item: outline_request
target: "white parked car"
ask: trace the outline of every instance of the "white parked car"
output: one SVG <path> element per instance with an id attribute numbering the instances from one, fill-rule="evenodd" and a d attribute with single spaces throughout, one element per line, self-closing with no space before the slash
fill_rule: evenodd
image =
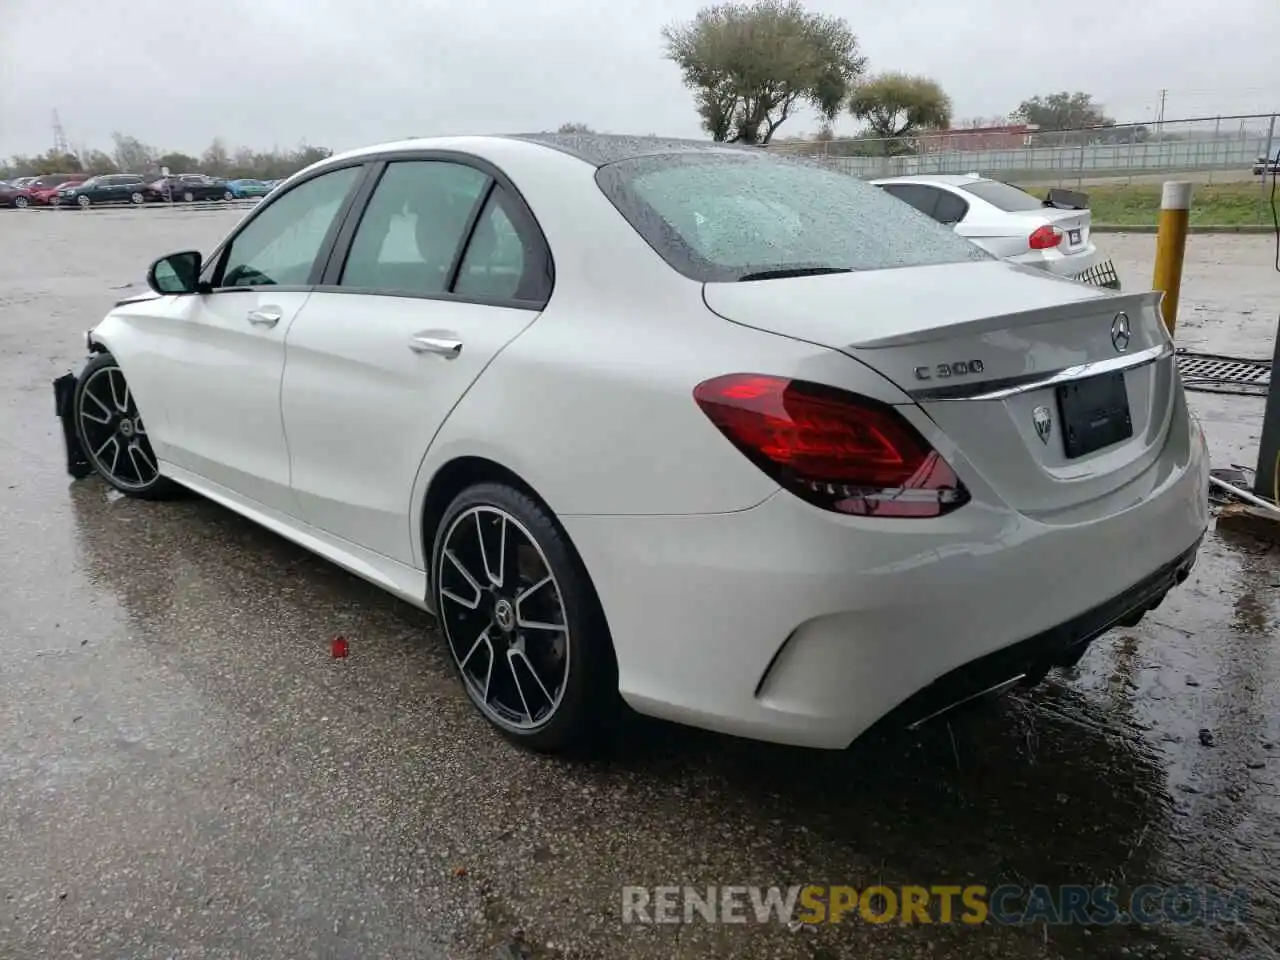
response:
<path id="1" fill-rule="evenodd" d="M 164 256 L 149 271 L 150 294 L 122 301 L 88 333 L 89 362 L 55 384 L 72 473 L 93 471 L 126 495 L 154 499 L 186 486 L 436 614 L 467 695 L 502 733 L 537 750 L 574 750 L 593 743 L 618 706 L 736 735 L 840 749 L 881 718 L 911 723 L 980 693 L 1074 662 L 1096 636 L 1138 619 L 1189 573 L 1208 518 L 1204 437 L 1188 410 L 1154 294 L 1122 295 L 1012 267 L 859 180 L 763 151 L 700 143 L 613 137 L 539 135 L 415 140 L 349 152 L 317 163 L 259 204 L 214 251 Z"/>
<path id="2" fill-rule="evenodd" d="M 1056 275 L 1118 289 L 1121 283 L 1113 263 L 1098 250 L 1091 238 L 1091 215 L 1084 195 L 1071 191 L 1051 190 L 1047 201 L 1009 184 L 975 175 L 921 175 L 879 179 L 871 182 L 997 256 Z"/>

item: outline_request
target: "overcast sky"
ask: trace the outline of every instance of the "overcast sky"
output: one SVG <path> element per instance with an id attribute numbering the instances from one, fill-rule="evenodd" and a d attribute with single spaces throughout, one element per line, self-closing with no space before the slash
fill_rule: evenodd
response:
<path id="1" fill-rule="evenodd" d="M 700 0 L 231 0 L 194 4 L 155 0 L 0 0 L 0 155 L 43 152 L 53 144 L 52 113 L 56 109 L 72 146 L 110 148 L 113 129 L 157 147 L 199 153 L 218 134 L 231 146 L 290 147 L 303 141 L 339 149 L 405 136 L 551 129 L 569 120 L 607 131 L 699 136 L 698 120 L 674 65 L 662 58 L 662 25 L 692 17 Z M 1168 89 L 1167 117 L 1280 110 L 1280 0 L 1038 0 L 813 0 L 810 8 L 846 17 L 859 37 L 871 70 L 896 69 L 931 74 L 952 95 L 957 119 L 1006 113 L 1025 97 L 1065 89 L 1088 91 L 1119 120 L 1153 120 L 1161 87 Z M 817 129 L 806 115 L 787 122 L 779 136 Z M 858 125 L 846 115 L 836 131 L 851 136 Z"/>

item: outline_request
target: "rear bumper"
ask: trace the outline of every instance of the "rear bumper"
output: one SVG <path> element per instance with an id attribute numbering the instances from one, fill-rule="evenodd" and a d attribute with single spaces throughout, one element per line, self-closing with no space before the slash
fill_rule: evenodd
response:
<path id="1" fill-rule="evenodd" d="M 1142 616 L 1159 605 L 1169 590 L 1186 580 L 1194 566 L 1202 538 L 1181 555 L 1129 588 L 1082 614 L 1037 635 L 962 665 L 934 681 L 893 710 L 881 723 L 913 727 L 940 716 L 985 694 L 1020 684 L 1037 684 L 1052 668 L 1069 666 L 1079 661 L 1092 642 L 1114 627 L 1135 625 Z"/>
<path id="2" fill-rule="evenodd" d="M 1065 277 L 1099 285 L 1119 289 L 1119 278 L 1114 265 L 1091 241 L 1081 250 L 1068 254 L 1058 250 L 1032 251 L 1010 258 L 1012 262 L 1043 270 L 1055 276 Z"/>
<path id="3" fill-rule="evenodd" d="M 909 721 L 1022 672 L 1032 681 L 1052 664 L 1068 662 L 1095 636 L 1147 609 L 1187 572 L 1208 523 L 1207 460 L 1200 430 L 1187 421 L 1149 470 L 1098 501 L 1055 517 L 1032 518 L 979 499 L 943 519 L 915 521 L 861 519 L 828 514 L 780 492 L 755 508 L 737 513 L 675 517 L 562 517 L 594 581 L 614 638 L 622 697 L 642 713 L 746 737 L 820 748 L 842 748 L 891 713 Z"/>

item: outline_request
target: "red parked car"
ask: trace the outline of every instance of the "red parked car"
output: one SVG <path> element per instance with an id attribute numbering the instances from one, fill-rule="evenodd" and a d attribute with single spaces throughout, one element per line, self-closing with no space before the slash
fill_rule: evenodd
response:
<path id="1" fill-rule="evenodd" d="M 21 208 L 31 205 L 48 205 L 59 188 L 88 180 L 89 174 L 53 174 L 30 178 L 22 178 L 27 181 L 20 184 L 20 188 L 12 199 L 12 205 Z"/>
<path id="2" fill-rule="evenodd" d="M 24 191 L 28 196 L 30 203 L 38 205 L 50 205 L 54 196 L 60 188 L 72 186 L 83 182 L 89 178 L 89 174 L 65 174 L 51 175 L 38 178 L 35 182 L 28 184 Z"/>

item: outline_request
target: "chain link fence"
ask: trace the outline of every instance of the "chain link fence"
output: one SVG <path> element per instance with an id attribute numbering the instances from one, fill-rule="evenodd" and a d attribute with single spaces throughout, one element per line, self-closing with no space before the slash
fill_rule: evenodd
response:
<path id="1" fill-rule="evenodd" d="M 981 174 L 1026 185 L 1157 182 L 1173 172 L 1201 182 L 1249 181 L 1272 169 L 1261 158 L 1275 160 L 1280 144 L 1280 124 L 1276 115 L 1242 115 L 1050 131 L 1024 125 L 960 129 L 889 139 L 776 140 L 769 149 L 815 157 L 853 175 L 867 179 L 918 174 Z"/>

